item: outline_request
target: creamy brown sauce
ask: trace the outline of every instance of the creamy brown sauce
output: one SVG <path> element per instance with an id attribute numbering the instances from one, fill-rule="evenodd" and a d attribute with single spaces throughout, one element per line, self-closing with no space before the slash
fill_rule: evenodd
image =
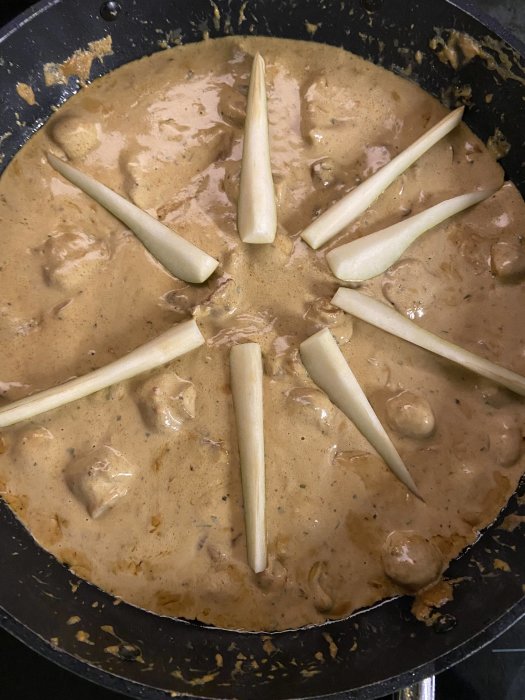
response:
<path id="1" fill-rule="evenodd" d="M 80 575 L 125 600 L 155 612 L 236 628 L 276 630 L 342 617 L 385 597 L 426 587 L 503 507 L 523 471 L 524 401 L 494 385 L 334 309 L 328 302 L 338 286 L 324 261 L 325 251 L 312 252 L 297 236 L 311 218 L 380 167 L 444 115 L 444 107 L 413 84 L 337 48 L 279 40 L 229 38 L 168 50 L 118 69 L 75 95 L 21 151 L 0 180 L 0 395 L 2 404 L 104 365 L 194 313 L 208 345 L 156 371 L 2 432 L 0 444 L 0 491 L 40 544 Z M 492 198 L 423 236 L 387 273 L 363 286 L 422 326 L 525 375 L 525 345 L 522 228 L 525 205 L 515 187 L 507 182 Z M 269 569 L 256 577 L 246 563 L 241 487 L 228 369 L 228 348 L 246 340 L 260 341 L 264 354 Z M 482 144 L 463 124 L 422 158 L 329 247 L 378 229 L 458 193 L 503 184 L 503 172 Z M 235 225 L 245 97 L 252 56 L 258 49 L 266 57 L 273 169 L 278 201 L 279 230 L 275 246 L 242 246 Z M 53 171 L 44 157 L 47 149 L 70 158 L 74 164 L 124 194 L 222 262 L 220 270 L 203 286 L 189 286 L 169 276 L 120 223 Z M 425 503 L 409 495 L 354 427 L 309 380 L 296 353 L 300 341 L 328 324 L 421 489 Z"/>

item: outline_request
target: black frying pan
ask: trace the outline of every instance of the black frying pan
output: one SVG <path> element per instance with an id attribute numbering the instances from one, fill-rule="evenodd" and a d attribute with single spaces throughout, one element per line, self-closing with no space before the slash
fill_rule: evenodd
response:
<path id="1" fill-rule="evenodd" d="M 116 605 L 111 597 L 79 579 L 38 547 L 8 508 L 0 501 L 0 624 L 47 658 L 95 682 L 141 699 L 169 698 L 163 688 L 178 694 L 219 698 L 300 698 L 340 693 L 344 698 L 373 698 L 451 666 L 496 637 L 524 613 L 525 549 L 522 527 L 510 532 L 493 526 L 476 545 L 450 567 L 447 576 L 461 579 L 440 623 L 428 628 L 410 616 L 410 601 L 402 597 L 342 621 L 310 629 L 270 635 L 274 651 L 268 652 L 267 635 L 231 632 L 156 616 L 124 604 Z M 10 132 L 0 143 L 0 173 L 19 148 L 49 117 L 53 105 L 60 104 L 79 88 L 74 78 L 66 85 L 44 89 L 41 70 L 43 62 L 61 61 L 90 41 L 112 33 L 114 54 L 92 68 L 92 78 L 159 48 L 159 38 L 180 36 L 184 43 L 199 40 L 206 29 L 212 37 L 232 33 L 253 33 L 319 41 L 342 46 L 399 73 L 411 64 L 411 78 L 453 107 L 455 86 L 469 83 L 474 90 L 465 121 L 484 140 L 499 127 L 512 146 L 503 163 L 508 176 L 525 192 L 525 170 L 522 127 L 525 113 L 525 66 L 518 43 L 496 43 L 489 51 L 494 61 L 476 58 L 457 72 L 438 60 L 428 43 L 440 27 L 445 38 L 453 27 L 476 38 L 497 40 L 503 31 L 486 18 L 476 19 L 469 4 L 442 0 L 266 0 L 215 0 L 222 18 L 216 26 L 210 0 L 120 0 L 123 8 L 96 0 L 44 0 L 0 31 L 0 135 Z M 38 106 L 29 108 L 14 91 L 17 80 L 35 86 Z M 92 645 L 76 640 L 77 627 L 65 624 L 71 616 L 79 616 Z M 511 572 L 494 571 L 493 558 L 501 558 L 510 565 Z M 313 37 L 306 32 L 305 19 L 320 26 Z M 426 53 L 421 65 L 411 60 L 417 48 Z M 525 511 L 515 497 L 506 512 Z M 331 657 L 327 632 L 338 651 Z M 495 95 L 490 105 L 483 99 L 487 92 Z M 322 650 L 325 660 L 322 664 L 313 655 Z M 224 665 L 217 667 L 216 654 L 220 654 Z"/>

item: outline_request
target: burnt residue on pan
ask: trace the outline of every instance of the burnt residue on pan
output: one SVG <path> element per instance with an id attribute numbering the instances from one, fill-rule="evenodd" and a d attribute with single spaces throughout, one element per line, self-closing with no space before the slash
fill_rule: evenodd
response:
<path id="1" fill-rule="evenodd" d="M 524 482 L 496 524 L 448 570 L 447 577 L 454 592 L 452 601 L 446 587 L 420 602 L 429 610 L 428 627 L 415 620 L 409 599 L 401 598 L 321 627 L 275 634 L 242 634 L 154 616 L 115 600 L 74 576 L 38 547 L 4 503 L 0 505 L 0 565 L 4 573 L 0 587 L 0 624 L 49 658 L 99 683 L 136 697 L 155 698 L 182 695 L 206 697 L 306 697 L 353 690 L 353 697 L 371 698 L 450 665 L 492 638 L 524 612 L 525 561 L 522 542 L 525 517 L 525 486 Z M 469 126 L 485 140 L 499 133 L 510 148 L 501 161 L 509 177 L 525 192 L 525 165 L 522 161 L 522 124 L 525 110 L 524 63 L 518 52 L 469 15 L 444 2 L 393 3 L 380 0 L 295 1 L 230 0 L 184 2 L 122 2 L 122 11 L 109 21 L 101 16 L 101 2 L 80 0 L 43 3 L 27 15 L 31 19 L 0 34 L 0 86 L 4 97 L 0 109 L 0 170 L 59 105 L 80 88 L 74 69 L 66 81 L 46 86 L 41 67 L 46 63 L 64 66 L 74 53 L 111 34 L 112 53 L 91 64 L 83 79 L 87 82 L 126 62 L 168 46 L 232 33 L 282 36 L 341 45 L 355 53 L 406 76 L 451 105 L 467 101 Z M 21 96 L 16 84 L 30 86 L 36 103 Z M 468 42 L 476 49 L 468 61 Z"/>

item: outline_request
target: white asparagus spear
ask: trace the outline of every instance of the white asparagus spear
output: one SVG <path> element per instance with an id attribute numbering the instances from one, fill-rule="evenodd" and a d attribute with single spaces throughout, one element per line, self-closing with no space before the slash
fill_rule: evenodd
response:
<path id="1" fill-rule="evenodd" d="M 360 216 L 398 176 L 406 170 L 427 151 L 460 123 L 465 107 L 460 107 L 449 114 L 407 148 L 318 217 L 302 232 L 301 236 L 313 249 L 317 249 L 325 243 Z"/>
<path id="2" fill-rule="evenodd" d="M 255 573 L 263 571 L 267 564 L 266 524 L 265 507 L 265 469 L 263 411 L 263 376 L 261 350 L 257 343 L 247 343 L 232 347 L 230 355 L 231 384 L 236 422 L 242 481 L 248 563 Z"/>
<path id="3" fill-rule="evenodd" d="M 391 334 L 401 338 L 454 362 L 471 371 L 502 385 L 516 393 L 525 396 L 525 378 L 515 373 L 458 346 L 420 327 L 406 318 L 389 306 L 354 290 L 343 288 L 339 288 L 331 302 L 335 306 Z"/>
<path id="4" fill-rule="evenodd" d="M 127 226 L 137 237 L 153 256 L 172 274 L 182 280 L 192 283 L 203 283 L 214 271 L 218 265 L 218 261 L 174 232 L 168 227 L 120 195 L 101 183 L 50 153 L 46 153 L 48 160 L 52 167 L 68 180 L 96 201 Z"/>
<path id="5" fill-rule="evenodd" d="M 100 390 L 164 364 L 202 345 L 205 341 L 195 321 L 192 319 L 178 325 L 106 366 L 90 373 L 20 400 L 0 409 L 0 428 L 31 418 L 92 394 Z"/>
<path id="6" fill-rule="evenodd" d="M 425 232 L 465 209 L 482 201 L 493 194 L 495 190 L 484 190 L 465 194 L 446 200 L 394 225 L 362 237 L 335 248 L 326 254 L 326 258 L 332 272 L 338 279 L 349 282 L 362 282 L 381 274 L 397 261 L 411 244 Z"/>
<path id="7" fill-rule="evenodd" d="M 331 401 L 350 419 L 383 459 L 398 479 L 418 498 L 422 498 L 411 476 L 379 420 L 330 331 L 326 327 L 301 343 L 300 348 L 301 359 L 310 377 L 328 396 Z"/>
<path id="8" fill-rule="evenodd" d="M 258 244 L 273 243 L 276 234 L 277 219 L 275 195 L 271 169 L 266 88 L 265 83 L 265 61 L 258 52 L 253 60 L 246 112 L 238 205 L 238 229 L 241 240 L 246 243 Z"/>

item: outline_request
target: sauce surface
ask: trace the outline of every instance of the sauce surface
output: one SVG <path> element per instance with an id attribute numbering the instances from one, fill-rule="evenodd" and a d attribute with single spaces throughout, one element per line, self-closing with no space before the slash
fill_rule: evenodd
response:
<path id="1" fill-rule="evenodd" d="M 310 250 L 297 236 L 312 218 L 382 166 L 446 114 L 443 107 L 419 87 L 342 50 L 317 44 L 265 38 L 228 38 L 167 50 L 116 70 L 71 98 L 19 153 L 0 180 L 0 405 L 107 364 L 193 314 L 207 340 L 207 345 L 161 369 L 6 430 L 0 436 L 0 492 L 41 545 L 83 577 L 132 604 L 166 615 L 186 617 L 225 627 L 258 630 L 286 629 L 342 617 L 391 595 L 419 590 L 438 580 L 446 565 L 492 521 L 512 494 L 524 469 L 523 448 L 524 402 L 510 392 L 340 312 L 328 303 L 338 286 L 324 259 L 326 251 L 455 195 L 476 189 L 503 186 L 490 199 L 424 235 L 387 273 L 363 285 L 363 291 L 390 303 L 417 323 L 519 373 L 525 374 L 521 233 L 525 203 L 481 142 L 463 124 L 423 156 L 357 221 L 318 253 Z M 241 486 L 228 365 L 229 347 L 243 341 L 258 341 L 263 349 L 269 567 L 256 577 L 246 563 Z M 273 170 L 280 226 L 274 246 L 243 246 L 235 226 L 245 100 L 252 57 L 258 49 L 266 59 Z M 52 170 L 44 155 L 48 149 L 125 195 L 222 262 L 218 272 L 203 286 L 190 286 L 171 277 L 122 224 Z M 297 355 L 300 341 L 328 325 L 427 501 L 409 495 L 357 430 L 310 381 Z"/>

